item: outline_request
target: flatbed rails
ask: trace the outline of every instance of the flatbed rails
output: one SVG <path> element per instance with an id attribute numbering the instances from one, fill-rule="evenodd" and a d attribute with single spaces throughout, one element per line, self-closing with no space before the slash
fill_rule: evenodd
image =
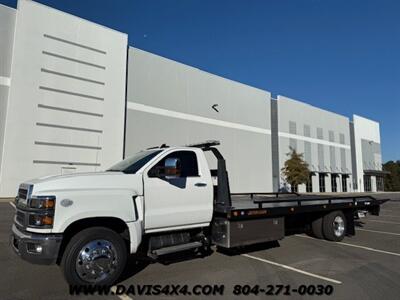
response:
<path id="1" fill-rule="evenodd" d="M 231 206 L 217 209 L 216 212 L 220 215 L 226 214 L 226 217 L 230 219 L 237 219 L 261 217 L 266 217 L 287 216 L 304 213 L 347 209 L 350 208 L 368 211 L 375 215 L 379 214 L 380 205 L 390 200 L 388 199 L 377 199 L 371 195 L 362 195 L 352 196 L 352 194 L 327 196 L 319 195 L 307 195 L 294 193 L 292 194 L 266 193 L 242 193 L 240 194 L 231 194 Z"/>

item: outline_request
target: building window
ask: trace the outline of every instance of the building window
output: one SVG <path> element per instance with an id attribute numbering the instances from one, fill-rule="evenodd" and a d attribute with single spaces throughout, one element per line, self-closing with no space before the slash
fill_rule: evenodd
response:
<path id="1" fill-rule="evenodd" d="M 297 127 L 296 122 L 290 121 L 289 122 L 289 133 L 293 134 L 297 134 Z"/>
<path id="2" fill-rule="evenodd" d="M 323 135 L 323 129 L 321 128 L 317 128 L 317 138 L 319 139 L 323 139 L 324 138 Z"/>
<path id="3" fill-rule="evenodd" d="M 338 175 L 336 174 L 331 174 L 331 186 L 332 192 L 336 193 L 337 191 L 337 179 Z"/>
<path id="4" fill-rule="evenodd" d="M 339 136 L 339 140 L 340 144 L 345 144 L 345 135 L 342 133 L 340 133 Z"/>
<path id="5" fill-rule="evenodd" d="M 366 192 L 370 192 L 372 191 L 371 180 L 371 176 L 367 175 L 364 175 L 364 191 Z"/>
<path id="6" fill-rule="evenodd" d="M 348 191 L 347 188 L 347 183 L 348 175 L 342 175 L 342 181 L 341 179 L 342 183 L 342 192 L 346 192 Z"/>
<path id="7" fill-rule="evenodd" d="M 322 193 L 326 191 L 325 178 L 326 174 L 324 173 L 319 173 L 319 191 Z"/>
<path id="8" fill-rule="evenodd" d="M 309 137 L 311 137 L 311 129 L 309 125 L 304 125 L 304 136 Z"/>
<path id="9" fill-rule="evenodd" d="M 384 177 L 382 176 L 377 176 L 376 179 L 377 191 L 384 191 Z"/>
<path id="10" fill-rule="evenodd" d="M 297 152 L 297 140 L 295 139 L 290 138 L 289 141 L 289 149 L 292 150 L 296 150 Z"/>
<path id="11" fill-rule="evenodd" d="M 313 192 L 313 185 L 312 180 L 313 174 L 310 174 L 309 178 L 306 184 L 306 192 L 310 193 Z"/>

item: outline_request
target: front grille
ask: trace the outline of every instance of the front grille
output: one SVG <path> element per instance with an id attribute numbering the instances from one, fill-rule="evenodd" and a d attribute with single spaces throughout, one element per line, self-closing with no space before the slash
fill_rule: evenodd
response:
<path id="1" fill-rule="evenodd" d="M 17 207 L 22 208 L 22 209 L 28 206 L 28 202 L 33 190 L 33 185 L 22 183 L 19 187 L 16 199 L 16 203 Z"/>
<path id="2" fill-rule="evenodd" d="M 27 219 L 28 213 L 26 210 L 29 210 L 28 205 L 28 201 L 31 195 L 33 189 L 33 185 L 23 183 L 19 187 L 16 199 L 16 211 L 14 220 L 17 227 L 27 228 L 28 223 Z"/>
<path id="3" fill-rule="evenodd" d="M 28 190 L 23 188 L 19 188 L 18 193 L 18 198 L 21 199 L 26 200 L 28 195 Z"/>
<path id="4" fill-rule="evenodd" d="M 25 213 L 21 211 L 17 210 L 16 215 L 16 220 L 20 225 L 25 226 Z"/>

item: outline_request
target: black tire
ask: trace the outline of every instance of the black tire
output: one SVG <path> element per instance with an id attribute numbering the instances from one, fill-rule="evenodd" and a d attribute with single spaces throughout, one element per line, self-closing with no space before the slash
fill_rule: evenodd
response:
<path id="1" fill-rule="evenodd" d="M 324 239 L 323 228 L 323 218 L 321 217 L 319 218 L 318 218 L 311 223 L 311 227 L 313 236 L 319 239 Z"/>
<path id="2" fill-rule="evenodd" d="M 119 234 L 109 228 L 101 227 L 92 227 L 83 230 L 72 237 L 65 249 L 61 262 L 61 268 L 67 282 L 72 285 L 112 285 L 121 275 L 124 270 L 127 260 L 128 251 L 125 242 Z M 116 262 L 109 275 L 103 275 L 108 276 L 95 282 L 83 279 L 78 272 L 77 261 L 83 247 L 87 244 L 97 240 L 102 240 L 110 243 L 106 245 L 112 245 L 113 253 L 117 257 Z"/>
<path id="3" fill-rule="evenodd" d="M 331 241 L 338 241 L 336 242 L 343 240 L 346 234 L 347 230 L 347 222 L 345 217 L 342 211 L 334 211 L 324 216 L 323 221 L 323 226 L 322 226 L 325 239 Z M 340 221 L 340 223 L 343 227 L 343 231 L 338 229 L 338 224 L 340 224 L 336 221 Z"/>

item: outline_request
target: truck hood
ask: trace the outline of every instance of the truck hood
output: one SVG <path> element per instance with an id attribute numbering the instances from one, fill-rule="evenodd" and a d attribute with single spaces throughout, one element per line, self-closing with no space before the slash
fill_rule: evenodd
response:
<path id="1" fill-rule="evenodd" d="M 142 180 L 142 174 L 126 174 L 122 172 L 91 172 L 87 173 L 77 173 L 64 175 L 48 176 L 34 179 L 26 181 L 24 184 L 33 185 L 32 195 L 42 195 L 51 193 L 55 193 L 63 191 L 76 191 L 83 190 L 81 191 L 96 190 L 129 190 L 136 195 L 142 195 L 143 191 Z"/>

